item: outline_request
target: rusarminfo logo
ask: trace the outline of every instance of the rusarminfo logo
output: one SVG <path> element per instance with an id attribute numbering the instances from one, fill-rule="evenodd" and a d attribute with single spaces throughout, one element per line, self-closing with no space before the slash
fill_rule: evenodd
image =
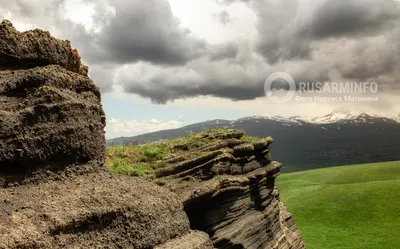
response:
<path id="1" fill-rule="evenodd" d="M 275 103 L 282 104 L 292 100 L 299 102 L 376 102 L 380 100 L 377 94 L 379 91 L 379 85 L 375 82 L 299 82 L 297 83 L 291 75 L 285 72 L 276 72 L 272 74 L 265 80 L 264 89 L 266 95 L 269 100 Z"/>
<path id="2" fill-rule="evenodd" d="M 296 90 L 296 84 L 294 79 L 290 74 L 283 72 L 276 72 L 272 74 L 266 79 L 264 86 L 264 90 L 268 99 L 275 103 L 279 103 L 280 104 L 285 103 L 291 100 L 295 96 Z M 277 79 L 282 79 L 288 83 L 288 86 L 287 93 L 282 96 L 274 96 L 274 94 L 277 90 L 277 88 L 273 86 L 274 81 L 279 80 Z"/>

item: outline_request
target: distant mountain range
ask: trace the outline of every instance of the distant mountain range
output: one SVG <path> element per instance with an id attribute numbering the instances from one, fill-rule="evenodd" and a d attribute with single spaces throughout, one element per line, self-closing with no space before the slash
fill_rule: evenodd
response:
<path id="1" fill-rule="evenodd" d="M 400 160 L 400 116 L 390 117 L 363 113 L 341 112 L 334 112 L 324 116 L 310 119 L 298 117 L 289 118 L 260 116 L 242 118 L 234 121 L 224 120 L 213 120 L 190 125 L 181 128 L 154 132 L 132 137 L 124 137 L 108 140 L 107 144 L 123 144 L 132 141 L 142 143 L 164 139 L 170 139 L 184 136 L 193 132 L 198 132 L 213 128 L 242 129 L 250 136 L 264 137 L 271 136 L 275 138 L 275 142 L 271 148 L 273 159 L 284 163 L 284 172 L 291 172 L 314 168 L 352 164 Z"/>

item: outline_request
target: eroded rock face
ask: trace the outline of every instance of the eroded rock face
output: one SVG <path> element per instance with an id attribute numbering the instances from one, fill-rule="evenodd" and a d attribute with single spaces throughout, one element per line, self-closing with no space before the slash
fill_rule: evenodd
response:
<path id="1" fill-rule="evenodd" d="M 189 223 L 181 202 L 170 192 L 151 183 L 129 177 L 115 176 L 103 173 L 76 176 L 66 181 L 52 181 L 35 185 L 30 184 L 22 186 L 0 189 L 0 248 L 152 248 L 156 245 L 189 233 Z"/>
<path id="2" fill-rule="evenodd" d="M 5 20 L 0 25 L 0 67 L 9 68 L 21 68 L 25 69 L 39 66 L 54 65 L 59 65 L 70 71 L 87 75 L 87 68 L 81 64 L 81 59 L 77 50 L 72 48 L 69 41 L 58 40 L 52 37 L 49 32 L 44 31 L 37 29 L 25 32 L 18 32 L 9 21 Z"/>
<path id="3" fill-rule="evenodd" d="M 54 172 L 61 172 L 70 166 L 71 171 L 92 171 L 101 166 L 104 160 L 104 151 L 105 145 L 104 138 L 105 116 L 101 104 L 100 91 L 86 75 L 81 71 L 82 67 L 78 53 L 67 41 L 61 41 L 54 38 L 47 32 L 39 30 L 29 31 L 21 33 L 16 30 L 9 21 L 3 21 L 0 25 L 0 185 L 5 186 L 16 183 L 24 183 L 33 179 L 37 181 L 44 177 L 49 177 Z"/>
<path id="4" fill-rule="evenodd" d="M 155 249 L 212 249 L 214 248 L 211 241 L 209 237 L 206 233 L 202 232 L 196 231 L 190 233 L 186 235 L 170 241 L 160 246 L 155 247 Z"/>
<path id="5" fill-rule="evenodd" d="M 38 30 L 18 33 L 7 20 L 0 25 L 0 248 L 126 248 L 149 249 L 159 246 L 159 248 L 212 249 L 212 244 L 207 234 L 190 230 L 189 221 L 181 201 L 175 194 L 154 184 L 140 179 L 110 174 L 104 168 L 104 152 L 105 141 L 104 134 L 105 118 L 101 103 L 99 90 L 83 71 L 76 50 L 71 49 L 69 43 L 52 38 L 49 33 Z"/>
<path id="6" fill-rule="evenodd" d="M 207 232 L 210 236 L 215 248 L 224 249 L 257 249 L 261 248 L 290 249 L 298 249 L 305 248 L 301 236 L 294 223 L 293 217 L 279 200 L 279 192 L 274 186 L 276 177 L 280 174 L 281 163 L 270 161 L 269 152 L 269 146 L 273 142 L 272 138 L 251 142 L 247 142 L 241 139 L 243 132 L 233 131 L 219 135 L 218 142 L 213 142 L 199 148 L 192 148 L 192 154 L 187 152 L 176 154 L 167 159 L 171 166 L 157 170 L 156 175 L 165 179 L 167 187 L 179 196 L 189 217 L 191 228 Z M 189 152 L 191 148 L 186 148 Z M 193 157 L 189 155 L 198 155 Z"/>
<path id="7" fill-rule="evenodd" d="M 92 170 L 101 167 L 104 157 L 104 150 L 105 146 L 104 137 L 105 115 L 102 109 L 99 90 L 89 78 L 67 70 L 59 66 L 52 65 L 23 70 L 6 70 L 0 71 L 0 184 L 4 186 L 16 181 L 21 183 L 32 177 L 36 173 L 46 171 L 46 176 L 55 171 L 62 171 L 67 167 L 73 165 L 72 170 L 80 169 L 75 165 L 80 165 L 87 170 Z M 36 174 L 37 180 L 43 177 Z"/>

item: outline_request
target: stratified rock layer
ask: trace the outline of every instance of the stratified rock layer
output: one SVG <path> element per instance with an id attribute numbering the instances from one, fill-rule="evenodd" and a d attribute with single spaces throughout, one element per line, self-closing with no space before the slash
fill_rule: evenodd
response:
<path id="1" fill-rule="evenodd" d="M 76 50 L 71 49 L 69 43 L 52 38 L 49 33 L 38 30 L 21 33 L 16 31 L 9 21 L 4 21 L 0 26 L 0 249 L 13 248 L 126 248 L 149 249 L 159 246 L 161 248 L 212 249 L 211 242 L 207 234 L 190 230 L 188 218 L 178 197 L 168 190 L 146 181 L 129 177 L 113 175 L 105 171 L 104 163 L 105 140 L 104 136 L 105 116 L 102 108 L 99 90 L 82 70 L 80 60 Z"/>
<path id="2" fill-rule="evenodd" d="M 48 171 L 47 176 L 52 171 L 61 171 L 71 165 L 92 163 L 94 168 L 100 168 L 104 160 L 104 150 L 105 146 L 104 137 L 105 115 L 102 109 L 99 90 L 89 78 L 67 70 L 59 66 L 52 65 L 24 70 L 6 70 L 0 71 L 0 185 L 12 184 L 14 180 L 21 182 L 25 181 L 35 173 L 39 171 Z M 37 180 L 43 177 L 36 175 Z M 72 167 L 76 170 L 79 167 Z"/>
<path id="3" fill-rule="evenodd" d="M 184 148 L 184 152 L 175 154 L 166 160 L 171 163 L 168 167 L 157 170 L 156 175 L 164 179 L 168 188 L 177 193 L 184 205 L 190 221 L 191 228 L 207 232 L 210 236 L 215 248 L 224 249 L 267 249 L 271 248 L 280 249 L 298 249 L 305 248 L 293 219 L 279 199 L 279 191 L 274 187 L 276 178 L 280 172 L 281 164 L 277 162 L 271 162 L 269 155 L 269 146 L 273 142 L 272 138 L 251 142 L 247 142 L 241 138 L 244 134 L 239 131 L 231 131 L 231 132 L 212 135 L 219 140 L 198 148 Z"/>
<path id="4" fill-rule="evenodd" d="M 70 173 L 73 171 L 86 172 L 94 171 L 103 166 L 105 142 L 104 135 L 105 115 L 101 105 L 100 91 L 87 76 L 87 69 L 82 66 L 77 50 L 73 49 L 68 41 L 58 40 L 50 36 L 49 32 L 38 30 L 23 32 L 18 32 L 9 21 L 3 21 L 0 25 L 0 186 L 5 186 L 42 180 L 63 172 L 68 168 Z"/>

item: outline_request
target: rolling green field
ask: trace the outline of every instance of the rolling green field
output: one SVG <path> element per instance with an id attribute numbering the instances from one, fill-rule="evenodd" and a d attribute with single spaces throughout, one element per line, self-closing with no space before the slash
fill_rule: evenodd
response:
<path id="1" fill-rule="evenodd" d="M 278 177 L 276 185 L 281 191 L 281 198 L 295 218 L 296 223 L 302 234 L 303 239 L 308 249 L 400 249 L 400 161 L 392 162 L 345 166 L 285 174 Z"/>

